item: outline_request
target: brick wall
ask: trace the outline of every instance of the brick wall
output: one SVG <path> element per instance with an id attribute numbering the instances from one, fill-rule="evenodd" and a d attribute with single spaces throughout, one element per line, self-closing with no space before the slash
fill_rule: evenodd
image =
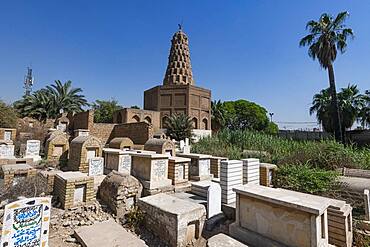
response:
<path id="1" fill-rule="evenodd" d="M 71 117 L 70 115 L 70 124 L 71 126 L 74 130 L 79 129 L 87 129 L 91 130 L 92 126 L 93 128 L 94 121 L 93 123 L 94 117 L 94 111 L 88 110 L 90 111 L 80 112 L 82 113 L 77 113 Z"/>
<path id="2" fill-rule="evenodd" d="M 98 138 L 101 142 L 104 147 L 107 143 L 109 141 L 114 138 L 113 134 L 113 130 L 114 130 L 116 124 L 104 123 L 93 123 L 92 127 L 90 130 L 90 135 L 92 135 Z"/>
<path id="3" fill-rule="evenodd" d="M 120 124 L 115 126 L 114 131 L 114 137 L 127 137 L 131 139 L 134 143 L 135 144 L 144 145 L 148 139 L 153 138 L 153 130 L 152 125 L 149 124 L 145 122 L 138 122 L 140 123 L 136 123 Z"/>

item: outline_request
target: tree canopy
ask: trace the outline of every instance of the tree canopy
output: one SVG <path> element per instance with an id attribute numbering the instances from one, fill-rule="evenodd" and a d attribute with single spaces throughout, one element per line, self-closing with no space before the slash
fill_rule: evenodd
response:
<path id="1" fill-rule="evenodd" d="M 84 95 L 81 94 L 83 89 L 79 88 L 72 88 L 72 82 L 70 81 L 63 83 L 58 80 L 56 80 L 54 84 L 47 86 L 44 88 L 39 90 L 28 96 L 24 96 L 21 100 L 15 102 L 14 105 L 21 117 L 31 117 L 39 120 L 44 121 L 49 118 L 57 118 L 61 111 L 74 113 L 81 112 L 84 106 L 88 106 L 87 100 L 86 100 Z"/>
<path id="2" fill-rule="evenodd" d="M 17 124 L 17 113 L 15 109 L 11 106 L 0 100 L 0 128 L 15 128 Z"/>
<path id="3" fill-rule="evenodd" d="M 120 106 L 117 100 L 111 99 L 113 100 L 97 100 L 92 104 L 92 108 L 94 111 L 94 122 L 99 123 L 112 123 L 113 121 L 113 113 L 118 110 L 122 108 L 121 104 Z"/>
<path id="4" fill-rule="evenodd" d="M 189 116 L 188 116 L 184 114 L 174 114 L 169 117 L 165 123 L 165 124 L 167 131 L 167 135 L 172 139 L 174 139 L 178 141 L 183 140 L 185 140 L 185 138 L 189 138 L 191 141 L 193 125 L 192 121 Z"/>

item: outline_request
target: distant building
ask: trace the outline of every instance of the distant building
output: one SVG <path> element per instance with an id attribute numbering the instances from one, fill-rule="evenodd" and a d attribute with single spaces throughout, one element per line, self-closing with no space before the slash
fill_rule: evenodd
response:
<path id="1" fill-rule="evenodd" d="M 211 91 L 207 89 L 195 86 L 191 65 L 188 38 L 181 28 L 173 35 L 167 68 L 163 82 L 163 85 L 156 86 L 144 92 L 144 110 L 160 111 L 160 124 L 161 128 L 165 128 L 166 119 L 173 114 L 178 114 L 182 113 L 188 115 L 192 120 L 194 129 L 207 130 L 211 130 Z"/>

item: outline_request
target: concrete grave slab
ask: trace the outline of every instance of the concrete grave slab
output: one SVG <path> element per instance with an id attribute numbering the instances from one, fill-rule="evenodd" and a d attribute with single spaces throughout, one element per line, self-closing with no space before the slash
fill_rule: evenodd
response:
<path id="1" fill-rule="evenodd" d="M 207 247 L 248 247 L 248 245 L 246 245 L 229 236 L 222 233 L 220 233 L 208 239 L 207 243 Z"/>
<path id="2" fill-rule="evenodd" d="M 84 226 L 79 228 L 75 230 L 75 235 L 80 244 L 84 247 L 100 247 L 104 246 L 121 247 L 145 247 L 147 246 L 144 241 L 140 239 L 133 234 L 127 231 L 120 225 L 111 219 L 107 221 L 102 222 L 98 222 L 92 225 L 88 226 Z"/>

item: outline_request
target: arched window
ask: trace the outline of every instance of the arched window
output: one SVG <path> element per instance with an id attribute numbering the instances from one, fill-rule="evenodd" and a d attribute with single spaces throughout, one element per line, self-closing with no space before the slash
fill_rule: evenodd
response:
<path id="1" fill-rule="evenodd" d="M 207 130 L 208 128 L 208 121 L 205 117 L 202 121 L 202 124 L 201 129 Z"/>
<path id="2" fill-rule="evenodd" d="M 162 119 L 162 128 L 166 128 L 167 127 L 167 123 L 169 119 L 168 116 L 164 116 Z"/>
<path id="3" fill-rule="evenodd" d="M 140 120 L 139 116 L 135 115 L 132 117 L 133 122 L 140 122 Z"/>
<path id="4" fill-rule="evenodd" d="M 144 121 L 150 124 L 152 123 L 150 122 L 152 122 L 150 117 L 148 116 L 147 115 L 144 119 Z"/>
<path id="5" fill-rule="evenodd" d="M 196 117 L 195 116 L 192 120 L 194 130 L 195 129 L 199 128 L 198 127 L 198 121 Z"/>

